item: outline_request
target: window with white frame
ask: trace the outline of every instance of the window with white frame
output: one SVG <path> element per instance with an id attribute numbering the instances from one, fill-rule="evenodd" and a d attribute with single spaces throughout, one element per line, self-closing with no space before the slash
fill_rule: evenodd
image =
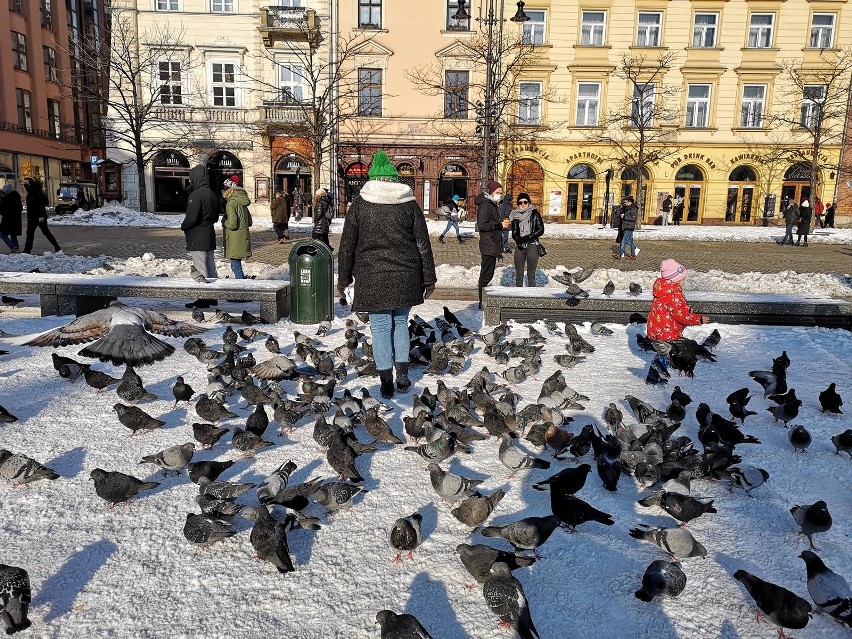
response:
<path id="1" fill-rule="evenodd" d="M 358 0 L 358 28 L 367 29 L 381 29 L 382 0 Z"/>
<path id="2" fill-rule="evenodd" d="M 457 16 L 459 8 L 459 0 L 447 0 L 447 9 L 446 30 L 451 31 L 470 31 L 471 27 L 471 18 L 469 9 L 470 7 L 469 2 L 465 10 L 468 17 L 462 20 L 457 19 Z"/>
<path id="3" fill-rule="evenodd" d="M 522 23 L 522 42 L 526 44 L 541 45 L 545 44 L 546 22 L 546 11 L 531 10 L 525 12 L 530 19 L 526 22 Z"/>
<path id="4" fill-rule="evenodd" d="M 518 124 L 525 126 L 538 126 L 541 122 L 542 82 L 527 82 L 519 82 Z"/>
<path id="5" fill-rule="evenodd" d="M 636 46 L 641 47 L 659 47 L 661 42 L 662 17 L 662 13 L 656 12 L 639 12 L 638 19 Z"/>
<path id="6" fill-rule="evenodd" d="M 218 13 L 235 13 L 235 0 L 211 0 L 211 12 Z"/>
<path id="7" fill-rule="evenodd" d="M 719 15 L 718 13 L 696 13 L 694 17 L 693 38 L 692 46 L 695 48 L 715 48 L 716 44 Z"/>
<path id="8" fill-rule="evenodd" d="M 466 119 L 468 116 L 469 96 L 468 98 L 469 86 L 469 71 L 446 71 L 445 76 L 444 117 L 448 119 Z"/>
<path id="9" fill-rule="evenodd" d="M 755 85 L 747 84 L 743 86 L 740 119 L 740 128 L 762 128 L 764 121 L 766 90 L 766 85 Z"/>
<path id="10" fill-rule="evenodd" d="M 598 126 L 601 84 L 594 82 L 579 82 L 577 90 L 575 126 Z"/>
<path id="11" fill-rule="evenodd" d="M 604 42 L 606 21 L 606 11 L 582 11 L 581 39 L 581 45 L 586 46 L 603 46 Z"/>
<path id="12" fill-rule="evenodd" d="M 304 8 L 304 4 L 305 0 L 278 0 L 275 6 L 279 7 L 300 8 Z"/>
<path id="13" fill-rule="evenodd" d="M 750 22 L 748 40 L 748 48 L 772 48 L 773 40 L 774 21 L 775 15 L 771 13 L 753 13 L 750 18 Z"/>
<path id="14" fill-rule="evenodd" d="M 236 63 L 227 62 L 215 62 L 211 64 L 211 82 L 213 105 L 217 107 L 237 107 Z"/>
<path id="15" fill-rule="evenodd" d="M 816 13 L 812 15 L 811 25 L 810 42 L 810 48 L 828 49 L 833 46 L 834 29 L 836 14 L 832 13 L 824 13 L 818 14 Z"/>
<path id="16" fill-rule="evenodd" d="M 685 126 L 691 128 L 707 128 L 709 120 L 709 113 L 711 85 L 707 84 L 688 84 Z"/>
<path id="17" fill-rule="evenodd" d="M 654 119 L 655 83 L 645 83 L 643 84 L 635 84 L 633 88 L 633 93 L 631 101 L 631 127 L 653 127 Z"/>
<path id="18" fill-rule="evenodd" d="M 304 99 L 304 84 L 305 77 L 303 64 L 293 63 L 281 63 L 279 66 L 279 95 L 278 99 L 282 102 L 287 103 L 302 102 Z"/>
<path id="19" fill-rule="evenodd" d="M 800 127 L 808 129 L 814 129 L 818 127 L 822 120 L 822 110 L 827 88 L 823 85 L 805 85 L 803 88 L 803 96 L 800 113 Z"/>
<path id="20" fill-rule="evenodd" d="M 47 99 L 48 132 L 51 137 L 55 139 L 60 139 L 61 135 L 61 124 L 60 105 L 59 100 Z"/>
<path id="21" fill-rule="evenodd" d="M 158 63 L 158 81 L 156 87 L 158 94 L 160 104 L 172 106 L 183 106 L 185 94 L 184 87 L 184 75 L 179 61 L 161 60 Z"/>
<path id="22" fill-rule="evenodd" d="M 382 112 L 382 69 L 376 68 L 358 68 L 358 114 L 362 116 L 381 116 Z"/>
<path id="23" fill-rule="evenodd" d="M 155 0 L 155 6 L 157 11 L 180 11 L 179 0 Z"/>

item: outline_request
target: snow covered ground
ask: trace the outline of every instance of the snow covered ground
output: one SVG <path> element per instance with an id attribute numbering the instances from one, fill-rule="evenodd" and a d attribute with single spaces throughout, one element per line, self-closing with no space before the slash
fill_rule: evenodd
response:
<path id="1" fill-rule="evenodd" d="M 182 340 L 166 338 L 177 350 L 168 360 L 139 370 L 147 389 L 163 398 L 141 407 L 167 423 L 163 429 L 131 439 L 112 411 L 114 391 L 98 393 L 80 381 L 72 385 L 58 377 L 51 364 L 50 350 L 0 344 L 11 353 L 0 357 L 0 403 L 21 421 L 0 426 L 0 447 L 27 454 L 60 472 L 60 479 L 20 489 L 0 484 L 0 561 L 27 568 L 33 585 L 32 627 L 26 637 L 254 637 L 271 635 L 307 639 L 378 637 L 375 613 L 383 607 L 415 614 L 436 639 L 511 638 L 492 615 L 453 551 L 458 543 L 488 543 L 509 550 L 505 541 L 485 539 L 456 520 L 433 492 L 423 464 L 413 453 L 388 445 L 357 461 L 369 492 L 348 511 L 327 516 L 314 504 L 306 511 L 323 519 L 319 532 L 294 531 L 289 537 L 296 573 L 281 576 L 271 565 L 252 561 L 248 522 L 237 516 L 238 534 L 203 551 L 190 545 L 181 534 L 186 512 L 196 512 L 197 487 L 184 475 L 166 478 L 138 460 L 167 446 L 193 440 L 190 424 L 198 419 L 191 407 L 172 407 L 170 388 L 178 374 L 197 390 L 205 389 L 204 368 L 181 348 Z M 681 432 L 696 439 L 695 406 L 702 401 L 726 416 L 725 396 L 745 385 L 754 393 L 744 431 L 758 437 L 763 444 L 737 447 L 745 462 L 768 470 L 771 480 L 749 497 L 722 484 L 695 480 L 692 494 L 716 499 L 718 514 L 704 515 L 688 527 L 709 552 L 707 558 L 683 560 L 688 585 L 679 598 L 645 605 L 633 596 L 648 563 L 667 555 L 627 534 L 636 524 L 677 525 L 663 510 L 637 506 L 638 485 L 632 477 L 622 476 L 616 493 L 605 492 L 593 470 L 578 496 L 614 516 L 615 525 L 583 524 L 574 535 L 558 529 L 541 549 L 542 560 L 515 573 L 525 589 L 542 639 L 605 637 L 719 639 L 775 637 L 774 626 L 755 623 L 752 602 L 731 574 L 741 567 L 808 598 L 801 552 L 809 547 L 790 516 L 789 507 L 825 499 L 835 522 L 830 532 L 815 536 L 819 556 L 835 571 L 852 579 L 852 460 L 835 455 L 829 437 L 851 426 L 847 417 L 821 414 L 816 396 L 833 380 L 848 406 L 852 397 L 852 334 L 843 330 L 712 325 L 688 330 L 698 340 L 719 328 L 718 364 L 698 363 L 695 379 L 674 378 L 668 387 L 649 387 L 643 381 L 650 357 L 636 350 L 635 336 L 643 327 L 610 325 L 612 337 L 592 337 L 586 324 L 579 332 L 597 348 L 586 361 L 565 372 L 569 385 L 590 397 L 585 410 L 572 412 L 571 432 L 590 422 L 601 424 L 600 413 L 611 400 L 621 407 L 629 424 L 635 421 L 623 400 L 628 392 L 664 410 L 674 383 L 694 398 Z M 444 468 L 484 480 L 483 491 L 507 490 L 488 523 L 505 523 L 523 516 L 549 514 L 549 495 L 532 490 L 530 485 L 571 463 L 554 461 L 551 469 L 520 473 L 513 479 L 497 459 L 497 444 L 492 440 L 473 444 L 474 454 L 455 456 Z M 288 458 L 299 464 L 293 480 L 335 476 L 311 437 L 312 421 L 304 419 L 288 438 L 267 433 L 276 445 L 251 459 L 239 459 L 223 479 L 257 482 Z M 811 431 L 814 441 L 807 454 L 796 454 L 788 442 L 786 428 L 773 422 L 760 388 L 747 377 L 748 370 L 768 368 L 784 348 L 792 361 L 787 378 L 805 404 L 797 420 Z M 88 475 L 96 466 L 162 482 L 162 486 L 110 511 L 95 494 Z M 424 542 L 411 559 L 395 565 L 386 539 L 395 519 L 418 511 L 423 515 Z M 541 382 L 555 370 L 553 355 L 565 352 L 565 338 L 549 336 L 540 374 L 513 389 L 523 397 L 522 406 L 538 397 Z M 0 331 L 21 334 L 49 329 L 69 319 L 12 316 L 0 311 Z M 832 638 L 849 634 L 824 615 L 816 615 L 806 629 L 794 632 L 798 639 Z M 485 364 L 498 373 L 506 368 L 482 354 L 480 342 L 461 374 L 443 381 L 458 389 Z M 314 329 L 282 322 L 266 328 L 290 351 L 294 329 L 313 335 Z M 227 435 L 212 451 L 197 450 L 195 460 L 238 458 Z M 411 395 L 396 396 L 389 424 L 402 436 L 401 416 L 411 412 Z M 469 304 L 450 304 L 462 321 L 478 331 L 482 316 Z M 322 345 L 331 348 L 343 343 L 343 308 Z M 349 377 L 341 387 L 377 391 L 377 379 Z M 428 321 L 441 314 L 442 302 L 428 302 L 415 311 Z M 438 381 L 414 368 L 414 393 Z M 221 324 L 201 337 L 221 348 Z M 259 362 L 270 357 L 259 340 L 249 346 Z M 243 425 L 249 412 L 239 407 L 227 426 Z M 514 324 L 510 338 L 527 336 L 527 328 Z M 76 359 L 79 346 L 57 350 Z M 253 490 L 239 502 L 256 505 Z M 96 367 L 118 375 L 121 370 L 97 363 Z M 292 396 L 295 384 L 282 382 Z M 547 454 L 523 442 L 534 454 Z"/>

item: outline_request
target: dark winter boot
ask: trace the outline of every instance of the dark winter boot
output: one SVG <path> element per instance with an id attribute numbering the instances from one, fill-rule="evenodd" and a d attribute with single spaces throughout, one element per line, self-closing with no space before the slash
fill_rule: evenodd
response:
<path id="1" fill-rule="evenodd" d="M 411 382 L 408 376 L 409 367 L 409 363 L 395 363 L 396 377 L 396 387 L 399 392 L 407 392 L 411 387 Z"/>
<path id="2" fill-rule="evenodd" d="M 457 239 L 459 244 L 463 244 L 464 242 L 464 241 L 461 236 L 458 236 Z"/>
<path id="3" fill-rule="evenodd" d="M 387 369 L 389 370 L 378 371 L 381 384 L 380 385 L 380 390 L 381 396 L 385 399 L 391 399 L 394 394 L 393 369 Z"/>
<path id="4" fill-rule="evenodd" d="M 439 235 L 439 242 L 443 244 L 445 243 L 443 235 Z"/>

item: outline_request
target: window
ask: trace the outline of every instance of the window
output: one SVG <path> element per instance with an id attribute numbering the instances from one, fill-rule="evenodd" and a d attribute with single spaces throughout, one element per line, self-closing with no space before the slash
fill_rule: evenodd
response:
<path id="1" fill-rule="evenodd" d="M 709 115 L 710 85 L 706 84 L 689 84 L 688 89 L 685 126 L 692 128 L 704 128 L 708 127 Z"/>
<path id="2" fill-rule="evenodd" d="M 636 45 L 640 47 L 659 47 L 661 40 L 662 13 L 652 13 L 640 12 L 638 15 L 638 25 Z"/>
<path id="3" fill-rule="evenodd" d="M 459 4 L 458 0 L 447 0 L 447 11 L 446 30 L 451 31 L 470 31 L 470 3 L 466 2 L 466 6 L 465 10 L 468 15 L 468 18 L 464 20 L 457 20 L 455 16 L 459 8 Z"/>
<path id="4" fill-rule="evenodd" d="M 693 39 L 692 46 L 695 48 L 715 48 L 716 42 L 719 14 L 715 13 L 696 13 L 693 32 Z"/>
<path id="5" fill-rule="evenodd" d="M 211 12 L 222 13 L 235 13 L 235 0 L 211 0 Z"/>
<path id="6" fill-rule="evenodd" d="M 300 8 L 304 8 L 304 0 L 278 0 L 276 6 L 279 7 Z"/>
<path id="7" fill-rule="evenodd" d="M 179 11 L 179 0 L 156 0 L 156 11 Z"/>
<path id="8" fill-rule="evenodd" d="M 827 14 L 813 14 L 811 24 L 810 47 L 815 48 L 824 49 L 831 48 L 833 44 L 834 27 L 836 14 L 831 13 Z"/>
<path id="9" fill-rule="evenodd" d="M 14 67 L 16 69 L 24 71 L 28 71 L 26 37 L 20 33 L 11 31 L 12 40 Z"/>
<path id="10" fill-rule="evenodd" d="M 233 63 L 212 63 L 212 83 L 213 105 L 219 107 L 236 107 L 236 65 Z"/>
<path id="11" fill-rule="evenodd" d="M 744 85 L 743 90 L 743 94 L 741 106 L 740 123 L 740 128 L 762 128 L 765 109 L 765 105 L 766 85 Z"/>
<path id="12" fill-rule="evenodd" d="M 543 45 L 545 42 L 546 11 L 527 11 L 526 13 L 529 17 L 529 21 L 522 23 L 522 42 L 525 44 L 538 45 Z"/>
<path id="13" fill-rule="evenodd" d="M 606 16 L 606 12 L 602 11 L 582 11 L 581 42 L 582 46 L 603 46 Z"/>
<path id="14" fill-rule="evenodd" d="M 748 41 L 748 48 L 771 48 L 773 40 L 774 14 L 751 14 Z"/>
<path id="15" fill-rule="evenodd" d="M 51 6 L 51 0 L 40 0 L 41 27 L 49 30 L 53 29 L 52 13 Z"/>
<path id="16" fill-rule="evenodd" d="M 600 92 L 600 83 L 588 83 L 580 82 L 578 88 L 576 106 L 576 126 L 596 126 L 598 123 Z"/>
<path id="17" fill-rule="evenodd" d="M 22 15 L 23 15 L 23 0 L 9 0 L 9 8 L 10 12 L 16 13 Z"/>
<path id="18" fill-rule="evenodd" d="M 822 118 L 822 106 L 825 99 L 826 89 L 825 85 L 805 85 L 803 88 L 803 97 L 801 107 L 800 124 L 802 128 L 811 129 L 815 129 L 821 124 Z"/>
<path id="19" fill-rule="evenodd" d="M 444 117 L 450 119 L 467 119 L 468 115 L 468 104 L 469 72 L 465 71 L 447 71 L 445 81 L 445 102 Z"/>
<path id="20" fill-rule="evenodd" d="M 302 102 L 304 99 L 304 68 L 301 64 L 289 63 L 284 63 L 279 65 L 279 101 L 286 103 L 291 103 Z"/>
<path id="21" fill-rule="evenodd" d="M 382 0 L 358 0 L 358 28 L 367 29 L 381 29 L 381 18 Z"/>
<path id="22" fill-rule="evenodd" d="M 636 127 L 653 127 L 654 117 L 655 83 L 635 84 L 631 101 L 631 126 Z"/>
<path id="23" fill-rule="evenodd" d="M 32 133 L 33 129 L 32 124 L 31 95 L 30 92 L 20 89 L 16 89 L 16 99 L 18 122 L 19 129 L 25 132 Z"/>
<path id="24" fill-rule="evenodd" d="M 52 138 L 56 139 L 60 139 L 61 130 L 60 107 L 59 101 L 50 99 L 47 99 L 47 109 L 49 133 Z"/>
<path id="25" fill-rule="evenodd" d="M 381 116 L 382 73 L 382 69 L 366 68 L 359 68 L 358 74 L 359 115 L 366 116 Z"/>
<path id="26" fill-rule="evenodd" d="M 519 82 L 519 89 L 518 125 L 526 126 L 538 126 L 541 122 L 541 106 L 542 82 Z"/>
<path id="27" fill-rule="evenodd" d="M 54 82 L 58 82 L 58 75 L 55 49 L 47 46 L 43 46 L 44 71 L 46 80 Z"/>
<path id="28" fill-rule="evenodd" d="M 159 102 L 163 105 L 179 106 L 184 105 L 183 75 L 180 61 L 158 61 L 158 84 Z"/>

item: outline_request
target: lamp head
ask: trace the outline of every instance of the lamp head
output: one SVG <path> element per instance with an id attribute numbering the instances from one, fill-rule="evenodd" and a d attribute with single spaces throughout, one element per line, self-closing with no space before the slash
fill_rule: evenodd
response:
<path id="1" fill-rule="evenodd" d="M 464 22 L 470 19 L 470 15 L 465 9 L 465 5 L 468 0 L 458 0 L 458 7 L 457 11 L 453 15 L 453 19 L 459 22 Z"/>
<path id="2" fill-rule="evenodd" d="M 516 14 L 509 20 L 516 23 L 522 23 L 530 20 L 530 18 L 524 11 L 524 6 L 525 4 L 523 0 L 519 0 L 516 4 L 517 4 L 517 9 Z"/>

